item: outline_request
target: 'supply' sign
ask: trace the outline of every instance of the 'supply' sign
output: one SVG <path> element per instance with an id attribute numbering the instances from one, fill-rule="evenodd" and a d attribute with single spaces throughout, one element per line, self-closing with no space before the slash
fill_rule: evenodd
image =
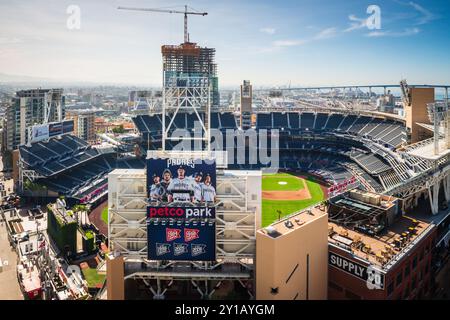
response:
<path id="1" fill-rule="evenodd" d="M 372 272 L 373 271 L 369 272 L 367 267 L 336 254 L 329 251 L 329 265 L 344 271 L 362 280 L 367 282 L 369 280 L 373 277 Z M 384 275 L 379 274 L 379 279 L 376 280 L 380 288 L 384 288 Z"/>

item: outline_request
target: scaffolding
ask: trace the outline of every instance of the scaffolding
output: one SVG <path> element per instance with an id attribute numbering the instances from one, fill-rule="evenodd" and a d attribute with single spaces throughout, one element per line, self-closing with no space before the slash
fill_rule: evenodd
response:
<path id="1" fill-rule="evenodd" d="M 163 66 L 163 114 L 167 115 L 168 119 L 163 118 L 163 150 L 165 150 L 165 140 L 171 140 L 167 135 L 176 128 L 173 123 L 178 112 L 188 112 L 196 114 L 203 132 L 202 139 L 206 145 L 208 151 L 209 137 L 209 117 L 202 119 L 199 113 L 209 114 L 211 106 L 218 106 L 220 98 L 218 89 L 217 66 L 214 61 L 215 59 L 215 49 L 209 48 L 202 48 L 193 43 L 187 42 L 177 46 L 168 45 L 162 46 Z M 185 140 L 195 140 L 187 138 Z"/>

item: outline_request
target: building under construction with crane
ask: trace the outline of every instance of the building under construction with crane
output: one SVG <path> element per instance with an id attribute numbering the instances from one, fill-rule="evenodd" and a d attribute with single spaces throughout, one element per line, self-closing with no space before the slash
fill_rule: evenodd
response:
<path id="1" fill-rule="evenodd" d="M 158 9 L 144 8 L 120 7 L 117 9 L 124 10 L 177 14 L 184 14 L 184 42 L 179 45 L 162 45 L 163 67 L 163 83 L 165 87 L 200 87 L 209 88 L 210 92 L 211 106 L 218 107 L 220 103 L 220 98 L 218 86 L 217 67 L 215 63 L 215 49 L 198 46 L 196 43 L 190 42 L 190 38 L 188 30 L 188 15 L 195 15 L 206 16 L 208 12 L 198 12 L 186 6 L 184 11 Z"/>
<path id="2" fill-rule="evenodd" d="M 164 86 L 176 86 L 180 87 L 185 86 L 189 81 L 191 86 L 200 87 L 210 87 L 210 91 L 211 106 L 218 107 L 220 103 L 220 98 L 218 86 L 217 67 L 215 63 L 215 49 L 197 46 L 197 43 L 185 42 L 177 46 L 169 45 L 162 46 Z M 178 84 L 173 82 L 178 80 Z"/>

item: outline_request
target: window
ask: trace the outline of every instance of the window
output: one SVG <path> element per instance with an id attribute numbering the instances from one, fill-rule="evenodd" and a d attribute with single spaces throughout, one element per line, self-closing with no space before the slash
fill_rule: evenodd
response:
<path id="1" fill-rule="evenodd" d="M 144 191 L 144 186 L 138 186 L 138 193 L 143 193 Z"/>
<path id="2" fill-rule="evenodd" d="M 412 269 L 415 270 L 417 266 L 417 256 L 415 256 L 412 261 Z"/>
<path id="3" fill-rule="evenodd" d="M 422 268 L 419 273 L 419 282 L 422 281 L 423 277 L 424 269 Z"/>
<path id="4" fill-rule="evenodd" d="M 428 274 L 429 270 L 429 264 L 427 263 L 425 267 L 425 274 Z"/>
<path id="5" fill-rule="evenodd" d="M 396 280 L 396 287 L 398 287 L 401 283 L 403 279 L 403 276 L 402 271 L 398 273 Z"/>
<path id="6" fill-rule="evenodd" d="M 388 296 L 389 296 L 393 293 L 394 289 L 394 283 L 393 281 L 388 285 L 387 292 Z"/>
<path id="7" fill-rule="evenodd" d="M 406 266 L 405 271 L 405 278 L 409 276 L 410 272 L 410 266 L 408 266 L 410 265 Z"/>
<path id="8" fill-rule="evenodd" d="M 409 296 L 409 284 L 408 284 L 405 289 L 404 291 L 404 295 L 403 295 L 405 299 Z"/>
<path id="9" fill-rule="evenodd" d="M 422 261 L 424 257 L 424 249 L 422 249 L 422 250 L 419 257 L 419 261 Z"/>
<path id="10" fill-rule="evenodd" d="M 411 283 L 411 286 L 413 289 L 416 288 L 416 280 L 417 280 L 416 276 L 414 276 Z"/>
<path id="11" fill-rule="evenodd" d="M 256 194 L 252 194 L 251 197 L 252 201 L 256 201 L 258 198 Z"/>

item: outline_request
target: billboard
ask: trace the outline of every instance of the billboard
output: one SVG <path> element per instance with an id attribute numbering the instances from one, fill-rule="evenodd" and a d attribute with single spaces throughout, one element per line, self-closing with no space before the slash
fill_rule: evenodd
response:
<path id="1" fill-rule="evenodd" d="M 216 219 L 216 214 L 215 207 L 186 207 L 152 206 L 147 207 L 147 219 L 161 218 L 182 219 Z"/>
<path id="2" fill-rule="evenodd" d="M 60 135 L 63 133 L 62 129 L 63 127 L 61 122 L 56 122 L 58 123 L 52 123 L 48 124 L 49 130 L 49 137 L 53 137 L 59 135 Z"/>
<path id="3" fill-rule="evenodd" d="M 74 120 L 67 120 L 62 122 L 62 133 L 64 134 L 69 133 L 74 131 Z"/>
<path id="4" fill-rule="evenodd" d="M 171 223 L 164 222 L 156 220 L 148 220 L 147 224 L 148 246 L 148 260 L 165 260 L 188 261 L 215 261 L 216 257 L 215 234 L 216 236 L 215 222 L 184 222 L 180 221 Z"/>
<path id="5" fill-rule="evenodd" d="M 32 127 L 32 137 L 31 142 L 35 142 L 49 139 L 49 128 L 47 124 L 43 124 L 45 125 L 37 125 Z"/>
<path id="6" fill-rule="evenodd" d="M 150 203 L 154 206 L 161 206 L 196 207 L 208 205 L 216 201 L 216 164 L 214 160 L 183 159 L 171 158 L 147 159 L 147 190 Z"/>

